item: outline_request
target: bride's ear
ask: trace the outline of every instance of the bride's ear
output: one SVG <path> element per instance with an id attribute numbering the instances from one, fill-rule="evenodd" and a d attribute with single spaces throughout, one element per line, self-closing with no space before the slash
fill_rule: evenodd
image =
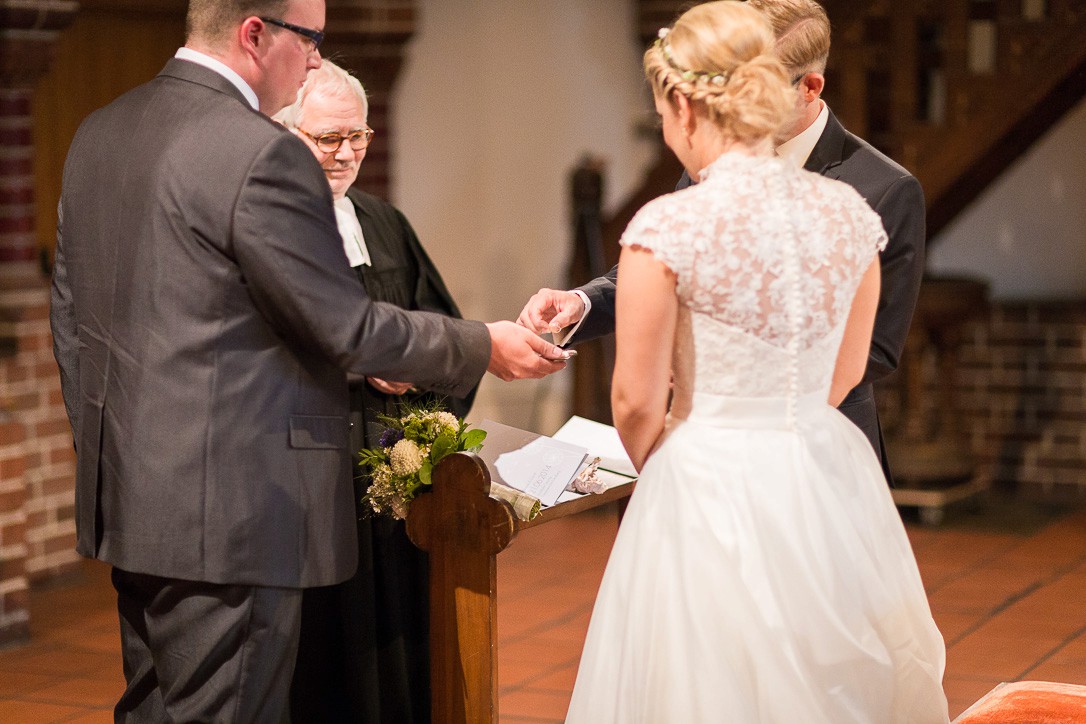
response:
<path id="1" fill-rule="evenodd" d="M 682 93 L 675 93 L 676 108 L 679 124 L 684 136 L 689 144 L 691 136 L 694 134 L 697 124 L 697 119 L 690 99 Z"/>

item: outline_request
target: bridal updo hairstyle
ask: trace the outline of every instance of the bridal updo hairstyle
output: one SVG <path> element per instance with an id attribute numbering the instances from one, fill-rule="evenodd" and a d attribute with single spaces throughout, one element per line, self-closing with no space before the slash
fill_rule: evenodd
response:
<path id="1" fill-rule="evenodd" d="M 674 94 L 683 94 L 695 105 L 703 105 L 711 122 L 716 124 L 727 137 L 746 143 L 756 143 L 766 138 L 776 136 L 795 111 L 796 99 L 786 71 L 774 52 L 775 38 L 768 21 L 758 11 L 735 0 L 720 0 L 695 6 L 681 15 L 670 29 L 661 30 L 660 37 L 644 54 L 645 75 L 657 96 L 674 103 Z"/>

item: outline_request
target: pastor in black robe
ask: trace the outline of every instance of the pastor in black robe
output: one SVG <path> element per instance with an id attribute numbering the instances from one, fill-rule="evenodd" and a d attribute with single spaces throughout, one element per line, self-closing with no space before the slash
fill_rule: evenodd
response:
<path id="1" fill-rule="evenodd" d="M 404 522 L 374 516 L 359 502 L 365 490 L 365 479 L 355 477 L 360 566 L 353 577 L 341 584 L 304 591 L 301 640 L 291 691 L 291 722 L 344 722 L 372 724 L 424 724 L 430 721 L 428 556 L 407 539 Z M 394 304 L 405 309 L 433 311 L 455 317 L 461 316 L 444 283 L 404 215 L 388 202 L 352 188 L 346 193 L 354 205 L 372 265 L 354 268 L 371 299 Z M 397 416 L 402 401 L 421 401 L 427 394 L 387 395 L 363 381 L 351 384 L 351 452 L 375 446 L 383 429 L 377 415 Z M 447 409 L 460 417 L 466 415 L 474 397 L 474 390 L 465 398 L 443 400 Z"/>

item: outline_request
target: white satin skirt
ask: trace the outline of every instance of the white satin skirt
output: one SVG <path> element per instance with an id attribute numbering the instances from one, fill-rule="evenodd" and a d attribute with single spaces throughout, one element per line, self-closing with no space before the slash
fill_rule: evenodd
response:
<path id="1" fill-rule="evenodd" d="M 695 394 L 687 419 L 669 419 L 664 440 L 647 461 L 618 532 L 594 609 L 566 722 L 577 724 L 645 724 L 717 722 L 800 724 L 932 724 L 949 720 L 941 682 L 945 663 L 945 644 L 933 621 L 911 547 L 868 439 L 819 394 L 790 401 L 776 398 L 740 398 Z"/>

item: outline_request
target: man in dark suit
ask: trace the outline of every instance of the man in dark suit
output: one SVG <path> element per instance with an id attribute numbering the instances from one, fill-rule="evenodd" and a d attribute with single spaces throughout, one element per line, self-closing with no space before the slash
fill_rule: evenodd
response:
<path id="1" fill-rule="evenodd" d="M 873 394 L 873 383 L 897 369 L 916 303 L 924 265 L 925 227 L 925 204 L 922 189 L 914 176 L 860 138 L 848 132 L 821 99 L 830 44 L 830 25 L 824 9 L 813 0 L 747 0 L 768 17 L 778 39 L 777 51 L 797 86 L 797 121 L 776 152 L 806 169 L 854 186 L 881 218 L 890 242 L 880 255 L 881 289 L 867 368 L 863 379 L 838 408 L 866 434 L 880 460 L 888 482 L 892 483 Z M 574 344 L 613 332 L 616 268 L 574 291 L 542 289 L 522 309 L 518 322 L 538 333 L 566 330 L 559 339 L 564 344 Z M 685 172 L 676 189 L 683 189 L 691 183 Z"/>
<path id="2" fill-rule="evenodd" d="M 487 325 L 371 302 L 348 266 L 335 221 L 328 182 L 305 144 L 266 116 L 293 101 L 309 70 L 319 66 L 325 0 L 191 0 L 185 45 L 157 77 L 88 117 L 74 138 L 64 170 L 51 317 L 55 348 L 78 455 L 76 492 L 78 552 L 114 565 L 127 689 L 114 710 L 118 721 L 278 721 L 285 703 L 297 646 L 301 589 L 341 582 L 355 570 L 357 557 L 348 421 L 347 372 L 412 382 L 451 396 L 468 392 L 487 369 L 504 379 L 542 376 L 561 368 L 560 351 L 509 321 Z"/>

